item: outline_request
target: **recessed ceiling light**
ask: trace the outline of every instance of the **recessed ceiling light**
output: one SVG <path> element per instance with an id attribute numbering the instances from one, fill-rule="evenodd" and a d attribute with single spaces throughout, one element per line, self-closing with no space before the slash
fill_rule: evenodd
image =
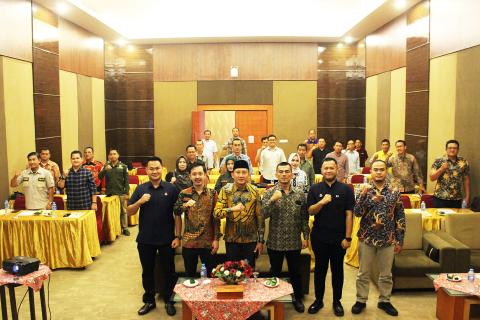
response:
<path id="1" fill-rule="evenodd" d="M 344 46 L 344 44 L 340 42 L 340 43 L 337 44 L 337 48 L 343 48 Z"/>
<path id="2" fill-rule="evenodd" d="M 318 49 L 317 48 L 319 54 L 325 51 L 326 48 L 322 46 L 319 46 Z"/>
<path id="3" fill-rule="evenodd" d="M 68 12 L 69 8 L 70 7 L 66 4 L 62 2 L 61 2 L 56 5 L 56 12 L 61 15 L 66 14 Z"/>
<path id="4" fill-rule="evenodd" d="M 344 42 L 347 44 L 349 44 L 353 42 L 353 38 L 351 36 L 347 36 L 344 38 Z"/>
<path id="5" fill-rule="evenodd" d="M 116 41 L 114 42 L 119 46 L 123 46 L 127 44 L 127 41 L 125 39 L 121 38 Z"/>
<path id="6" fill-rule="evenodd" d="M 406 0 L 395 0 L 394 5 L 398 10 L 404 9 L 405 8 L 407 3 L 406 4 Z"/>
<path id="7" fill-rule="evenodd" d="M 322 58 L 321 60 L 320 58 L 318 61 L 319 64 L 322 64 L 323 62 Z"/>
<path id="8" fill-rule="evenodd" d="M 135 49 L 136 48 L 132 45 L 128 45 L 127 49 L 129 52 L 133 52 Z"/>

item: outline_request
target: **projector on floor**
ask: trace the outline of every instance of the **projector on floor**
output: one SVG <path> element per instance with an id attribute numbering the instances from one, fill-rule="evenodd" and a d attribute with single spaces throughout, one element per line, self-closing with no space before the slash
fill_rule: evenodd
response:
<path id="1" fill-rule="evenodd" d="M 40 260 L 36 258 L 18 256 L 3 261 L 2 268 L 7 272 L 15 275 L 22 276 L 33 272 L 39 270 Z"/>

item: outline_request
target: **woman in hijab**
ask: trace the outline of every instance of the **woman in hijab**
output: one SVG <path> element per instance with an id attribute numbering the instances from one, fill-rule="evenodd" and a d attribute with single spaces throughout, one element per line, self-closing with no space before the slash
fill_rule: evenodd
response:
<path id="1" fill-rule="evenodd" d="M 215 190 L 220 193 L 220 189 L 228 183 L 233 183 L 234 181 L 232 175 L 234 164 L 234 159 L 230 159 L 226 161 L 226 168 L 227 168 L 226 172 L 221 175 L 218 179 L 215 185 Z"/>
<path id="2" fill-rule="evenodd" d="M 189 174 L 187 170 L 187 159 L 183 156 L 181 156 L 177 158 L 176 163 L 176 168 L 174 172 L 172 174 L 171 180 L 170 182 L 174 184 L 177 188 L 180 191 L 189 187 L 192 186 L 192 182 L 191 182 Z"/>
<path id="3" fill-rule="evenodd" d="M 296 153 L 291 153 L 289 156 L 288 161 L 292 167 L 293 178 L 291 182 L 293 187 L 301 189 L 305 192 L 307 192 L 310 186 L 310 183 L 306 174 L 303 170 L 300 169 L 300 156 Z"/>

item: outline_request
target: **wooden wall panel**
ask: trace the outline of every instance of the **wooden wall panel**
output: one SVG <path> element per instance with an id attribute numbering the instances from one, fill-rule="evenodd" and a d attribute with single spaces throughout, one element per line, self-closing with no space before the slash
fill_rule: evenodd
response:
<path id="1" fill-rule="evenodd" d="M 360 139 L 364 142 L 365 136 L 365 55 L 364 43 L 360 45 L 347 45 L 340 47 L 330 44 L 319 44 L 317 63 L 317 119 L 318 137 L 324 137 L 327 141 L 329 149 L 337 139 L 344 143 L 349 139 Z"/>
<path id="2" fill-rule="evenodd" d="M 366 69 L 367 77 L 406 66 L 406 59 L 405 55 L 406 49 L 406 28 L 407 22 L 406 15 L 404 14 L 366 37 Z"/>
<path id="3" fill-rule="evenodd" d="M 38 5 L 33 20 L 33 78 L 36 149 L 39 151 L 43 148 L 48 148 L 51 153 L 51 159 L 56 162 L 62 167 L 63 160 L 61 134 L 60 85 L 59 73 L 58 34 L 58 17 L 50 11 Z"/>
<path id="4" fill-rule="evenodd" d="M 0 3 L 0 11 L 1 15 L 0 24 L 0 55 L 6 56 L 31 62 L 32 60 L 32 26 L 31 1 L 25 0 L 2 0 Z"/>
<path id="5" fill-rule="evenodd" d="M 80 27 L 71 23 L 64 19 L 60 18 L 58 26 L 59 34 L 59 49 L 60 55 L 59 64 L 61 70 L 72 72 L 87 76 L 95 77 L 100 79 L 104 79 L 104 40 L 100 38 Z"/>
<path id="6" fill-rule="evenodd" d="M 377 146 L 379 146 L 382 139 L 389 138 L 390 132 L 390 118 L 391 82 L 391 72 L 387 72 L 378 75 L 377 107 Z"/>
<path id="7" fill-rule="evenodd" d="M 33 68 L 34 80 L 34 93 L 39 94 L 48 94 L 59 95 L 59 73 L 58 66 L 59 60 L 58 54 L 51 53 L 37 48 L 33 48 L 34 60 Z"/>
<path id="8" fill-rule="evenodd" d="M 153 114 L 153 95 L 152 48 L 141 46 L 117 47 L 107 44 L 105 51 L 105 116 L 106 144 L 107 148 L 114 147 L 121 148 L 121 158 L 127 163 L 134 161 L 142 161 L 154 153 Z M 140 144 L 137 139 L 144 139 Z"/>
<path id="9" fill-rule="evenodd" d="M 230 66 L 239 66 L 239 75 L 238 80 L 315 80 L 317 46 L 312 43 L 226 43 L 224 44 L 182 44 L 158 45 L 154 47 L 154 81 L 161 81 L 223 80 L 231 80 L 230 73 Z"/>
<path id="10" fill-rule="evenodd" d="M 406 53 L 406 103 L 405 126 L 405 139 L 407 142 L 409 152 L 416 156 L 424 176 L 427 176 L 427 167 L 429 114 L 429 62 L 430 44 L 429 33 L 430 29 L 428 21 L 429 11 L 429 6 L 427 1 L 421 3 L 407 12 L 407 43 L 409 47 Z"/>
<path id="11" fill-rule="evenodd" d="M 404 141 L 405 135 L 405 122 L 406 88 L 406 68 L 401 68 L 395 70 L 391 72 L 390 100 L 390 138 L 389 138 L 392 143 L 400 139 Z"/>
<path id="12" fill-rule="evenodd" d="M 446 0 L 430 0 L 430 9 L 431 15 L 430 24 L 431 28 L 430 33 L 431 48 L 430 57 L 433 58 L 475 46 L 480 44 L 480 21 L 477 14 L 480 12 L 480 1 L 476 0 L 458 0 L 454 1 Z"/>
<path id="13" fill-rule="evenodd" d="M 197 86 L 198 95 L 197 100 L 200 105 L 206 104 L 210 105 L 217 104 L 241 105 L 252 104 L 273 104 L 273 98 L 272 94 L 273 86 L 273 81 L 233 81 L 221 80 L 219 81 L 198 81 Z"/>

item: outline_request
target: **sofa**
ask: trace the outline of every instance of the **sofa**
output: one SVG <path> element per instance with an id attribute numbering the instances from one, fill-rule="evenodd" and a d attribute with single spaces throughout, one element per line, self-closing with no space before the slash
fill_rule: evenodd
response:
<path id="1" fill-rule="evenodd" d="M 425 276 L 429 273 L 452 272 L 455 265 L 455 250 L 451 244 L 432 232 L 424 232 L 422 225 L 422 215 L 419 213 L 405 213 L 407 230 L 406 231 L 403 248 L 401 252 L 395 255 L 392 271 L 393 279 L 393 289 L 418 289 L 433 288 L 432 281 Z M 374 267 L 371 277 L 374 283 L 378 283 L 378 271 Z M 428 256 L 433 252 L 438 252 L 438 263 Z"/>
<path id="2" fill-rule="evenodd" d="M 302 250 L 300 263 L 301 265 L 302 283 L 305 295 L 309 293 L 310 277 L 310 268 L 311 256 L 308 248 Z M 270 268 L 269 258 L 267 252 L 267 246 L 265 245 L 262 254 L 256 259 L 256 268 L 260 275 L 260 277 L 265 277 L 269 276 Z M 185 276 L 185 269 L 182 254 L 182 247 L 175 249 L 175 270 L 178 277 Z M 162 292 L 164 284 L 163 278 L 161 276 L 162 272 L 161 268 L 161 264 L 157 263 L 155 270 L 155 274 L 156 292 L 158 293 Z M 216 263 L 219 264 L 225 262 L 227 258 L 226 253 L 225 242 L 222 238 L 219 243 L 219 249 L 216 256 Z M 288 277 L 288 269 L 286 260 L 284 260 L 281 277 Z M 265 239 L 268 239 L 269 225 L 269 219 L 266 219 L 265 224 Z M 222 224 L 221 231 L 223 232 L 225 223 L 225 219 L 222 219 Z M 198 275 L 201 268 L 200 261 L 197 266 Z M 157 261 L 162 258 L 158 255 L 156 256 Z"/>
<path id="3" fill-rule="evenodd" d="M 476 213 L 459 213 L 455 214 L 450 214 L 445 216 L 445 232 L 438 232 L 438 236 L 451 244 L 456 250 L 456 256 L 454 272 L 468 272 L 469 268 L 473 268 L 477 273 L 480 269 L 480 238 L 479 234 L 480 222 L 480 214 Z"/>

